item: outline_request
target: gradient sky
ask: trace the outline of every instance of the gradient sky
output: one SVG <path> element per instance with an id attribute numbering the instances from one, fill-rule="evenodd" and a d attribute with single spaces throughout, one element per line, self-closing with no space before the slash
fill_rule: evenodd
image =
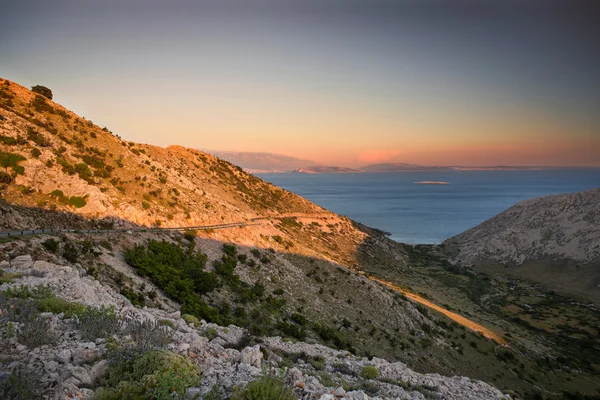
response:
<path id="1" fill-rule="evenodd" d="M 354 166 L 387 161 L 442 165 L 600 165 L 600 14 L 586 2 L 538 2 L 484 0 L 470 3 L 397 0 L 161 1 L 3 1 L 0 15 L 0 76 L 27 86 L 41 84 L 52 88 L 56 101 L 129 140 L 162 145 L 176 144 L 205 149 L 241 151 L 267 151 L 311 159 L 321 163 Z"/>

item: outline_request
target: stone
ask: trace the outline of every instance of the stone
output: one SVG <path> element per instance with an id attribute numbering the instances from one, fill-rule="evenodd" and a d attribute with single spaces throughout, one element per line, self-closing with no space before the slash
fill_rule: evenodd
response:
<path id="1" fill-rule="evenodd" d="M 71 350 L 65 349 L 63 349 L 56 354 L 55 359 L 57 361 L 64 364 L 70 362 L 71 360 L 72 354 Z"/>
<path id="2" fill-rule="evenodd" d="M 334 394 L 335 394 L 336 397 L 344 397 L 346 393 L 344 389 L 341 386 L 336 389 Z"/>
<path id="3" fill-rule="evenodd" d="M 256 345 L 252 347 L 248 347 L 244 348 L 241 352 L 240 362 L 251 365 L 257 368 L 261 368 L 261 364 L 263 356 L 262 352 L 260 350 L 260 345 Z"/>
<path id="4" fill-rule="evenodd" d="M 332 394 L 326 393 L 319 398 L 319 400 L 335 400 L 335 398 Z"/>
<path id="5" fill-rule="evenodd" d="M 75 366 L 71 368 L 71 372 L 72 376 L 80 382 L 78 386 L 83 387 L 91 387 L 93 383 L 89 373 L 88 373 L 86 369 L 80 366 Z"/>
<path id="6" fill-rule="evenodd" d="M 104 377 L 108 374 L 109 364 L 107 360 L 101 360 L 93 366 L 90 372 L 90 378 L 93 383 L 97 383 L 98 382 Z"/>
<path id="7" fill-rule="evenodd" d="M 17 269 L 30 269 L 33 265 L 34 263 L 32 259 L 31 255 L 23 255 L 21 256 L 15 257 L 11 262 L 10 264 L 12 268 Z"/>
<path id="8" fill-rule="evenodd" d="M 347 393 L 347 397 L 352 399 L 355 400 L 367 400 L 370 398 L 362 391 L 352 391 Z"/>
<path id="9" fill-rule="evenodd" d="M 46 361 L 44 364 L 44 368 L 45 370 L 51 372 L 55 372 L 57 369 L 59 365 L 57 361 L 50 360 L 52 361 Z"/>
<path id="10" fill-rule="evenodd" d="M 97 357 L 97 351 L 93 349 L 88 349 L 82 348 L 84 349 L 78 349 L 74 350 L 72 354 L 73 356 L 73 364 L 78 365 L 80 365 L 85 364 L 89 362 L 93 359 Z"/>

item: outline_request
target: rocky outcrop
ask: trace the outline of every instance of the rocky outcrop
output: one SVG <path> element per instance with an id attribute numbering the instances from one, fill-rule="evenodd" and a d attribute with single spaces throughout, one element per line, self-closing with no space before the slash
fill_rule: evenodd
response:
<path id="1" fill-rule="evenodd" d="M 342 399 L 367 400 L 371 398 L 420 399 L 430 398 L 449 399 L 507 399 L 511 397 L 485 383 L 461 377 L 446 377 L 435 374 L 423 374 L 415 372 L 402 363 L 392 363 L 376 358 L 370 359 L 354 356 L 346 351 L 335 350 L 322 345 L 287 341 L 277 337 L 258 338 L 255 345 L 244 347 L 242 343 L 247 334 L 244 330 L 235 326 L 223 327 L 202 321 L 196 326 L 183 320 L 179 312 L 171 312 L 154 308 L 136 308 L 111 288 L 86 275 L 79 265 L 61 265 L 35 259 L 28 255 L 22 255 L 2 263 L 3 271 L 17 277 L 13 283 L 0 285 L 0 293 L 15 287 L 48 287 L 61 299 L 93 306 L 103 305 L 113 307 L 122 321 L 121 328 L 109 339 L 99 338 L 95 340 L 84 339 L 73 317 L 63 314 L 42 313 L 38 317 L 49 321 L 49 331 L 57 337 L 54 345 L 28 346 L 20 343 L 18 337 L 10 333 L 7 323 L 0 328 L 2 355 L 0 359 L 0 375 L 6 375 L 16 366 L 25 366 L 37 376 L 42 399 L 93 399 L 109 368 L 109 351 L 116 343 L 123 344 L 132 339 L 127 327 L 137 321 L 160 322 L 171 338 L 164 347 L 170 351 L 185 356 L 200 368 L 202 375 L 201 385 L 188 389 L 188 398 L 206 394 L 217 386 L 225 394 L 259 377 L 271 368 L 278 371 L 284 366 L 284 380 L 293 388 L 298 398 L 327 400 Z M 365 367 L 374 367 L 378 376 L 366 377 L 362 372 Z M 23 324 L 17 323 L 10 329 L 23 330 Z M 346 391 L 341 384 L 354 389 Z M 333 377 L 336 385 L 322 383 L 332 382 Z"/>
<path id="2" fill-rule="evenodd" d="M 443 242 L 454 255 L 455 261 L 465 264 L 473 264 L 485 262 L 493 262 L 511 264 L 518 264 L 543 259 L 570 260 L 579 263 L 591 263 L 600 261 L 600 188 L 578 193 L 550 196 L 523 201 L 479 225 Z"/>

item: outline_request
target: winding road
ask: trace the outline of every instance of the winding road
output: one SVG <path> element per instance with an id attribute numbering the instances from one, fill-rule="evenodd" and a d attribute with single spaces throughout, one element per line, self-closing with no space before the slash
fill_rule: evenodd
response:
<path id="1" fill-rule="evenodd" d="M 242 227 L 254 225 L 260 225 L 263 223 L 257 222 L 237 222 L 233 223 L 199 226 L 174 227 L 160 228 L 141 228 L 119 229 L 31 229 L 4 231 L 0 231 L 0 237 L 17 236 L 22 236 L 42 234 L 53 234 L 76 233 L 122 233 L 145 232 L 161 232 L 195 230 L 212 230 L 236 227 Z"/>

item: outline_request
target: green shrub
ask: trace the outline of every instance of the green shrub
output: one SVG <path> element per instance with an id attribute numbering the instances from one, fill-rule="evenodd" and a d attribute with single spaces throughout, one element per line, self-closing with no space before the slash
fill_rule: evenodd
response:
<path id="1" fill-rule="evenodd" d="M 59 337 L 52 328 L 49 319 L 37 317 L 25 322 L 17 337 L 18 342 L 31 348 L 35 348 L 44 345 L 51 345 L 56 343 Z"/>
<path id="2" fill-rule="evenodd" d="M 24 174 L 24 167 L 20 166 L 19 163 L 26 160 L 26 158 L 20 155 L 12 153 L 4 152 L 0 152 L 0 166 L 6 169 L 7 174 L 9 166 L 13 171 L 16 175 Z"/>
<path id="3" fill-rule="evenodd" d="M 13 181 L 13 177 L 9 174 L 3 171 L 0 171 L 0 184 L 8 184 L 12 182 Z"/>
<path id="4" fill-rule="evenodd" d="M 209 392 L 207 393 L 203 396 L 203 400 L 222 400 L 226 398 L 226 397 L 223 393 L 220 388 L 217 384 L 214 384 Z"/>
<path id="5" fill-rule="evenodd" d="M 45 136 L 41 134 L 32 128 L 31 127 L 27 127 L 27 140 L 29 140 L 42 147 L 47 147 L 51 145 L 50 141 L 49 140 L 45 138 Z"/>
<path id="6" fill-rule="evenodd" d="M 92 173 L 87 164 L 83 163 L 79 163 L 74 166 L 76 172 L 79 176 L 82 179 L 91 184 L 94 182 Z"/>
<path id="7" fill-rule="evenodd" d="M 193 242 L 197 235 L 197 231 L 193 229 L 186 229 L 184 232 L 184 238 L 189 241 L 192 242 Z"/>
<path id="8" fill-rule="evenodd" d="M 196 317 L 192 315 L 188 314 L 184 314 L 181 316 L 187 324 L 193 324 L 194 327 L 196 327 L 200 325 L 200 320 Z"/>
<path id="9" fill-rule="evenodd" d="M 41 155 L 41 151 L 37 148 L 33 148 L 31 151 L 31 153 L 32 157 L 37 158 Z"/>
<path id="10" fill-rule="evenodd" d="M 208 306 L 199 294 L 209 293 L 220 285 L 216 273 L 204 271 L 206 263 L 206 255 L 195 251 L 191 248 L 185 249 L 177 245 L 163 241 L 149 240 L 147 247 L 139 245 L 124 252 L 125 261 L 136 269 L 141 276 L 147 276 L 170 297 L 182 304 L 182 312 L 213 322 L 221 322 L 218 311 Z"/>
<path id="11" fill-rule="evenodd" d="M 10 136 L 1 136 L 0 134 L 0 142 L 5 144 L 6 145 L 12 146 L 17 144 L 17 140 L 14 138 Z"/>
<path id="12" fill-rule="evenodd" d="M 236 388 L 236 389 L 230 399 L 233 400 L 297 400 L 293 390 L 286 385 L 283 378 L 275 375 L 267 374 L 256 380 L 250 382 L 243 388 Z"/>
<path id="13" fill-rule="evenodd" d="M 192 364 L 186 357 L 164 350 L 155 350 L 145 351 L 137 349 L 124 349 L 116 352 L 109 360 L 109 370 L 105 387 L 99 389 L 96 399 L 101 400 L 116 400 L 120 399 L 137 400 L 149 399 L 164 400 L 171 400 L 175 398 L 183 398 L 188 388 L 199 385 L 200 381 L 200 374 L 197 367 Z"/>
<path id="14" fill-rule="evenodd" d="M 0 376 L 0 398 L 4 400 L 28 400 L 36 398 L 37 383 L 39 379 L 21 367 L 15 367 L 9 375 Z"/>
<path id="15" fill-rule="evenodd" d="M 45 98 L 41 96 L 37 95 L 36 95 L 32 101 L 31 104 L 35 111 L 40 112 L 46 112 L 51 113 L 51 114 L 55 112 L 53 107 L 49 104 L 47 103 Z"/>
<path id="16" fill-rule="evenodd" d="M 75 302 L 70 302 L 66 300 L 60 298 L 54 297 L 48 297 L 40 299 L 36 301 L 39 312 L 50 312 L 56 314 L 64 313 L 66 317 L 71 317 L 83 314 L 86 308 L 83 304 Z"/>
<path id="17" fill-rule="evenodd" d="M 361 376 L 365 379 L 375 379 L 379 376 L 379 372 L 375 366 L 364 366 L 361 372 Z"/>
<path id="18" fill-rule="evenodd" d="M 76 263 L 78 261 L 79 253 L 78 249 L 76 248 L 74 244 L 69 241 L 68 241 L 64 244 L 63 248 L 63 252 L 62 256 L 68 261 L 72 263 Z"/>
<path id="19" fill-rule="evenodd" d="M 52 91 L 48 88 L 44 86 L 40 85 L 36 85 L 32 87 L 31 86 L 31 91 L 35 93 L 39 94 L 51 100 L 52 100 L 53 96 L 53 95 Z"/>
<path id="20" fill-rule="evenodd" d="M 113 335 L 119 331 L 121 324 L 120 320 L 115 313 L 114 308 L 105 306 L 98 308 L 88 307 L 80 314 L 75 316 L 77 317 L 76 322 L 82 336 L 85 340 L 95 340 L 98 338 L 105 338 Z"/>
<path id="21" fill-rule="evenodd" d="M 59 246 L 59 242 L 56 240 L 52 238 L 50 238 L 42 242 L 43 247 L 52 252 L 55 253 L 58 251 Z"/>
<path id="22" fill-rule="evenodd" d="M 173 336 L 173 330 L 169 328 L 165 325 L 148 320 L 142 321 L 134 321 L 128 324 L 126 328 L 128 334 L 130 334 L 133 340 L 138 343 L 138 346 L 144 348 L 162 348 L 171 343 Z"/>

